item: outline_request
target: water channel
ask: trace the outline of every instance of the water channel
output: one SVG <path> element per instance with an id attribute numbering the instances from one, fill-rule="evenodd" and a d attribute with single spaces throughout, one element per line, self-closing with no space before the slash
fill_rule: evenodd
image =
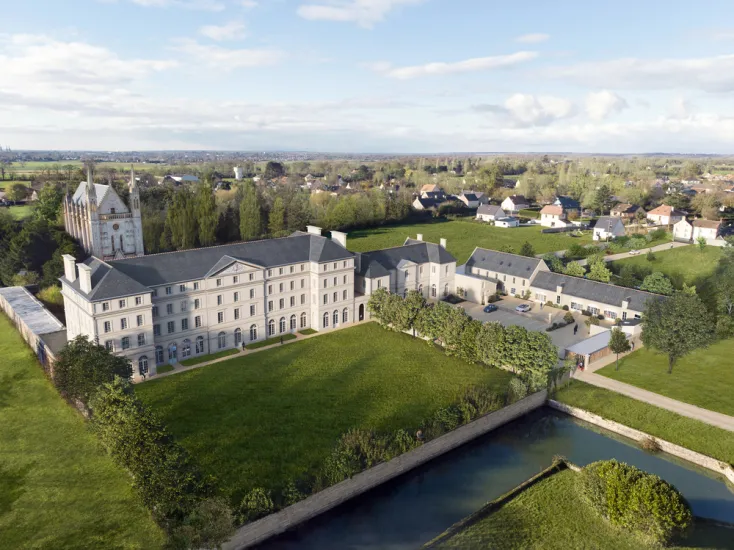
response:
<path id="1" fill-rule="evenodd" d="M 325 550 L 329 549 L 388 550 L 414 550 L 487 502 L 503 494 L 550 464 L 554 456 L 561 455 L 580 466 L 597 460 L 615 458 L 656 474 L 675 485 L 689 501 L 695 515 L 734 523 L 734 494 L 725 483 L 711 472 L 664 454 L 648 454 L 626 439 L 549 409 L 542 408 L 337 508 L 288 533 L 267 542 L 261 548 L 284 550 Z"/>

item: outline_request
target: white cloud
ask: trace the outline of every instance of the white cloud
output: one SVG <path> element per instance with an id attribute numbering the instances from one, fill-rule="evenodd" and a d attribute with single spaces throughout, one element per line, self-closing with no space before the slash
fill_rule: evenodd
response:
<path id="1" fill-rule="evenodd" d="M 241 0 L 239 3 L 241 6 L 247 9 L 251 9 L 256 7 L 258 6 L 258 2 L 254 0 Z"/>
<path id="2" fill-rule="evenodd" d="M 671 117 L 673 118 L 684 119 L 690 117 L 693 113 L 693 107 L 690 101 L 683 97 L 678 97 L 673 100 L 671 110 Z"/>
<path id="3" fill-rule="evenodd" d="M 191 10 L 208 11 L 221 11 L 225 9 L 226 5 L 217 0 L 129 0 L 135 4 L 143 7 L 164 8 L 179 8 Z"/>
<path id="4" fill-rule="evenodd" d="M 229 49 L 214 45 L 204 45 L 192 39 L 185 38 L 172 41 L 174 50 L 187 55 L 194 62 L 224 70 L 239 68 L 257 67 L 275 65 L 285 57 L 282 51 L 271 49 Z"/>
<path id="5" fill-rule="evenodd" d="M 569 117 L 574 114 L 574 104 L 569 100 L 551 96 L 539 96 L 528 94 L 516 93 L 508 98 L 505 102 L 504 106 L 507 111 L 515 120 L 519 125 L 542 126 L 550 124 L 557 120 Z"/>
<path id="6" fill-rule="evenodd" d="M 387 14 L 398 7 L 419 4 L 426 0 L 333 0 L 327 3 L 317 4 L 302 4 L 297 10 L 298 15 L 307 20 L 323 20 L 343 22 L 354 22 L 363 27 L 370 28 L 384 19 Z"/>
<path id="7" fill-rule="evenodd" d="M 580 84 L 609 89 L 662 89 L 679 88 L 698 89 L 710 92 L 723 92 L 734 91 L 734 54 L 700 58 L 686 58 L 650 59 L 628 58 L 614 60 L 582 63 L 574 65 L 547 68 L 543 73 L 549 76 L 568 79 Z"/>
<path id="8" fill-rule="evenodd" d="M 516 37 L 515 40 L 517 42 L 524 43 L 528 43 L 532 44 L 546 41 L 550 38 L 550 34 L 540 33 L 529 33 Z"/>
<path id="9" fill-rule="evenodd" d="M 616 93 L 606 90 L 589 93 L 586 99 L 586 109 L 587 113 L 591 119 L 597 121 L 602 120 L 614 113 L 618 113 L 629 107 L 627 101 Z"/>
<path id="10" fill-rule="evenodd" d="M 208 25 L 202 26 L 199 30 L 200 34 L 213 40 L 219 41 L 234 40 L 245 38 L 245 27 L 244 23 L 237 21 L 233 21 L 222 25 Z"/>
<path id="11" fill-rule="evenodd" d="M 453 74 L 511 67 L 536 58 L 538 53 L 522 51 L 507 55 L 468 59 L 461 61 L 448 63 L 444 62 L 434 62 L 421 65 L 398 67 L 394 67 L 386 62 L 377 62 L 365 66 L 387 77 L 399 79 L 409 79 L 423 76 Z"/>

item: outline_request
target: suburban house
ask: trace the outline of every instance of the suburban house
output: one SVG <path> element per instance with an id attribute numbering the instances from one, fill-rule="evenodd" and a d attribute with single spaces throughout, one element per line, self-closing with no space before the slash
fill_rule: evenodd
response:
<path id="1" fill-rule="evenodd" d="M 422 211 L 429 210 L 436 210 L 441 203 L 446 202 L 442 199 L 432 198 L 417 197 L 412 203 L 412 207 L 416 210 Z"/>
<path id="2" fill-rule="evenodd" d="M 601 240 L 604 241 L 625 235 L 625 228 L 621 218 L 610 216 L 602 216 L 597 221 L 593 231 L 593 240 L 597 241 Z"/>
<path id="3" fill-rule="evenodd" d="M 199 179 L 197 176 L 184 174 L 185 175 L 172 175 L 170 174 L 159 178 L 158 185 L 171 184 L 178 185 L 188 183 L 199 183 Z"/>
<path id="4" fill-rule="evenodd" d="M 636 217 L 638 212 L 641 211 L 644 213 L 644 209 L 637 205 L 626 203 L 620 203 L 613 207 L 610 212 L 610 216 L 621 218 L 625 223 L 629 223 L 633 221 Z"/>
<path id="5" fill-rule="evenodd" d="M 568 223 L 567 213 L 562 206 L 554 205 L 545 205 L 540 212 L 540 225 L 546 227 L 566 227 Z"/>
<path id="6" fill-rule="evenodd" d="M 495 227 L 506 228 L 518 227 L 520 224 L 519 218 L 513 217 L 508 217 L 500 218 L 496 219 L 494 223 Z"/>
<path id="7" fill-rule="evenodd" d="M 570 276 L 543 270 L 538 273 L 532 281 L 531 286 L 534 301 L 541 303 L 551 302 L 558 307 L 566 306 L 572 311 L 586 311 L 593 315 L 602 315 L 607 319 L 614 320 L 618 318 L 624 320 L 641 317 L 648 299 L 660 299 L 659 295 L 577 277 Z"/>
<path id="8" fill-rule="evenodd" d="M 528 200 L 524 196 L 520 195 L 512 195 L 503 200 L 501 204 L 502 209 L 507 213 L 514 214 L 523 209 L 529 208 L 530 205 Z"/>
<path id="9" fill-rule="evenodd" d="M 480 206 L 488 203 L 488 198 L 484 193 L 480 192 L 468 191 L 464 191 L 456 198 L 461 202 L 468 208 L 474 209 Z"/>
<path id="10" fill-rule="evenodd" d="M 427 184 L 422 187 L 420 193 L 421 198 L 431 199 L 435 199 L 441 201 L 446 200 L 446 195 L 444 191 L 438 185 L 434 184 Z"/>
<path id="11" fill-rule="evenodd" d="M 566 196 L 557 196 L 553 204 L 554 206 L 558 206 L 563 208 L 567 216 L 578 216 L 581 211 L 581 207 L 578 201 L 570 197 Z"/>
<path id="12" fill-rule="evenodd" d="M 675 209 L 674 207 L 663 204 L 647 213 L 647 219 L 652 222 L 658 225 L 673 225 L 685 218 L 686 213 Z"/>
<path id="13" fill-rule="evenodd" d="M 541 271 L 547 271 L 548 267 L 542 259 L 528 257 L 480 248 L 475 248 L 471 256 L 464 265 L 457 268 L 456 287 L 464 289 L 464 297 L 469 300 L 478 303 L 484 304 L 489 296 L 497 292 L 501 292 L 513 295 L 522 295 L 529 291 L 532 279 Z"/>
<path id="14" fill-rule="evenodd" d="M 721 235 L 723 224 L 721 221 L 714 221 L 702 219 L 696 219 L 689 223 L 685 218 L 673 225 L 673 233 L 674 239 L 681 241 L 695 242 L 701 237 L 706 239 L 707 243 L 713 244 Z"/>
<path id="15" fill-rule="evenodd" d="M 500 206 L 494 205 L 485 204 L 480 206 L 477 211 L 476 218 L 477 220 L 486 221 L 494 221 L 501 218 L 505 218 L 506 214 Z"/>

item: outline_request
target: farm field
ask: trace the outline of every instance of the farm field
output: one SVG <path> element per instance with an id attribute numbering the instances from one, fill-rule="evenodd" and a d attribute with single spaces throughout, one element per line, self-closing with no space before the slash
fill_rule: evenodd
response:
<path id="1" fill-rule="evenodd" d="M 490 385 L 503 392 L 512 375 L 504 371 L 484 368 L 444 354 L 421 340 L 385 330 L 374 322 L 338 331 L 144 383 L 136 386 L 137 395 L 159 412 L 177 440 L 187 448 L 206 471 L 216 476 L 221 489 L 237 501 L 252 487 L 276 488 L 291 479 L 314 473 L 331 451 L 340 436 L 351 428 L 360 427 L 384 431 L 402 428 L 414 431 L 422 420 L 440 407 L 454 402 L 469 385 Z"/>
<path id="2" fill-rule="evenodd" d="M 702 251 L 696 246 L 685 246 L 653 253 L 656 260 L 648 261 L 645 253 L 636 256 L 614 261 L 610 264 L 615 273 L 625 265 L 634 265 L 648 268 L 653 272 L 661 272 L 668 276 L 677 288 L 681 287 L 684 282 L 689 285 L 701 284 L 704 279 L 711 276 L 714 272 L 722 253 L 721 248 L 713 246 L 708 246 Z"/>

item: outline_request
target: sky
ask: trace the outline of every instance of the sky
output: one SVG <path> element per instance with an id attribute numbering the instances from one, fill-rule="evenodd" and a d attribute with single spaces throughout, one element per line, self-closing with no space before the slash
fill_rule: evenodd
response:
<path id="1" fill-rule="evenodd" d="M 494 0 L 47 0 L 0 0 L 0 145 L 18 149 L 148 150 L 193 149 L 252 151 L 293 150 L 319 152 L 410 153 L 489 152 L 684 153 L 734 153 L 734 11 L 728 1 L 618 0 L 611 2 L 576 0 L 498 2 Z"/>

